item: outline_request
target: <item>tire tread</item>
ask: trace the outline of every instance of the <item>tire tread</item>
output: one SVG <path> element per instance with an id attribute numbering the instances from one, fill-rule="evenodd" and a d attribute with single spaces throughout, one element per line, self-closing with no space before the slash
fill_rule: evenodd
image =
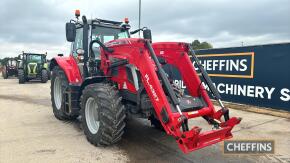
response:
<path id="1" fill-rule="evenodd" d="M 122 103 L 122 99 L 119 95 L 118 91 L 111 84 L 107 83 L 96 83 L 88 85 L 83 91 L 81 98 L 81 103 L 82 121 L 84 128 L 84 132 L 86 136 L 88 141 L 92 144 L 96 146 L 105 146 L 113 144 L 118 142 L 121 138 L 124 132 L 125 124 L 124 120 L 126 116 L 125 113 L 125 109 Z M 99 135 L 97 136 L 91 133 L 88 129 L 86 125 L 85 114 L 85 106 L 87 95 L 93 95 L 97 100 L 100 110 L 99 118 L 100 122 L 100 127 L 97 133 Z"/>

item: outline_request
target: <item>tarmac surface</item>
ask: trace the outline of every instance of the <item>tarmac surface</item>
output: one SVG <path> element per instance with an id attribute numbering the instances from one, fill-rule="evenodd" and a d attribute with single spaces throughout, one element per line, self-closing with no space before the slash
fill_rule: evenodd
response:
<path id="1" fill-rule="evenodd" d="M 50 99 L 50 81 L 45 84 L 34 81 L 19 85 L 17 79 L 6 79 L 0 78 L 0 163 L 6 163 L 31 162 L 40 163 L 44 162 L 79 163 L 102 162 L 193 162 L 197 163 L 208 162 L 233 162 L 237 163 L 254 162 L 290 162 L 290 119 L 236 110 L 231 110 L 231 116 L 238 116 L 243 118 L 241 124 L 236 127 L 233 132 L 234 136 L 233 140 L 238 139 L 271 139 L 275 140 L 275 155 L 224 155 L 222 149 L 223 142 L 184 155 L 179 149 L 174 139 L 163 132 L 150 126 L 149 121 L 142 119 L 132 119 L 128 122 L 124 137 L 121 142 L 116 145 L 108 147 L 96 147 L 90 144 L 86 139 L 79 121 L 67 122 L 60 121 L 55 118 L 53 114 Z M 210 129 L 203 119 L 198 119 L 189 123 L 199 126 L 204 129 Z"/>

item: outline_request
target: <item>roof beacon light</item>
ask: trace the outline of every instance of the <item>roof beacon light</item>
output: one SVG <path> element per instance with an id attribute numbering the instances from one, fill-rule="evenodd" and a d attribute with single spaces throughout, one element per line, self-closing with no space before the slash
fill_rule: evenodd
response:
<path id="1" fill-rule="evenodd" d="M 129 19 L 128 18 L 124 18 L 124 21 L 127 25 L 129 23 Z"/>
<path id="2" fill-rule="evenodd" d="M 75 10 L 75 15 L 77 19 L 78 19 L 78 18 L 80 15 L 80 10 Z"/>

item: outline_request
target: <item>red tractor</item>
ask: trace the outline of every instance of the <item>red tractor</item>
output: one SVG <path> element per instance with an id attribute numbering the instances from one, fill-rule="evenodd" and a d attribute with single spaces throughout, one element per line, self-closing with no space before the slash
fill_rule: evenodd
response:
<path id="1" fill-rule="evenodd" d="M 214 107 L 195 70 L 189 56 L 190 54 L 199 63 L 190 45 L 186 43 L 174 42 L 163 42 L 151 44 L 151 30 L 144 28 L 129 32 L 130 26 L 127 18 L 124 22 L 120 22 L 98 19 L 87 20 L 85 16 L 79 21 L 80 11 L 76 11 L 76 19 L 66 23 L 66 35 L 67 41 L 72 42 L 71 55 L 67 57 L 59 56 L 52 59 L 50 65 L 52 73 L 51 84 L 51 97 L 53 112 L 56 118 L 62 120 L 71 120 L 81 116 L 84 132 L 89 142 L 97 146 L 104 146 L 114 144 L 120 140 L 124 132 L 126 115 L 134 115 L 149 119 L 154 126 L 163 128 L 167 134 L 173 136 L 181 149 L 185 153 L 208 146 L 232 137 L 231 131 L 235 125 L 239 124 L 242 118 L 229 117 L 229 111 L 225 108 L 220 99 L 221 98 L 204 69 L 198 64 L 201 73 L 210 90 L 221 106 L 220 111 Z M 183 94 L 181 90 L 170 81 L 163 69 L 163 65 L 171 65 L 178 69 L 187 88 L 188 95 Z M 201 132 L 201 128 L 194 126 L 190 128 L 188 124 L 189 119 L 203 117 L 209 124 L 213 126 L 213 130 Z M 130 35 L 143 30 L 143 38 L 131 38 Z M 223 115 L 224 120 L 220 119 Z"/>
<path id="2" fill-rule="evenodd" d="M 17 76 L 18 74 L 18 65 L 19 63 L 17 59 L 15 58 L 7 58 L 6 62 L 4 63 L 2 71 L 2 75 L 4 79 L 8 79 L 8 77 L 13 76 Z"/>

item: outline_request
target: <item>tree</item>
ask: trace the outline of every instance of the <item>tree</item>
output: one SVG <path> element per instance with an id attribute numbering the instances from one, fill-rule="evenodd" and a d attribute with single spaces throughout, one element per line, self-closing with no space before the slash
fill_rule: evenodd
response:
<path id="1" fill-rule="evenodd" d="M 0 61 L 1 65 L 5 65 L 6 61 L 7 63 L 8 57 L 4 57 L 6 58 L 0 59 Z"/>
<path id="2" fill-rule="evenodd" d="M 192 46 L 194 50 L 203 49 L 210 49 L 214 47 L 209 43 L 207 42 L 202 42 L 202 43 L 198 40 L 194 40 L 191 45 L 192 45 Z"/>

